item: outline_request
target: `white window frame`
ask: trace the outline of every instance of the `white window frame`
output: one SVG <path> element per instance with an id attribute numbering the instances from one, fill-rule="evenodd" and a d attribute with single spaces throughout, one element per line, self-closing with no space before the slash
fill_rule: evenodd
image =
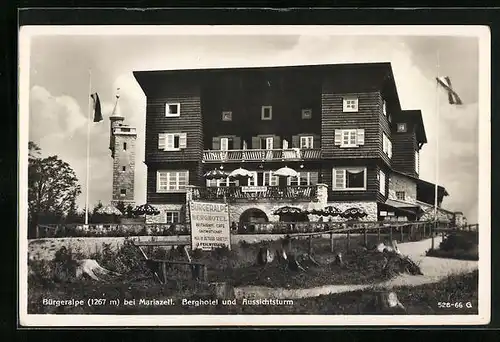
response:
<path id="1" fill-rule="evenodd" d="M 302 186 L 300 185 L 306 186 L 313 185 L 312 182 L 312 174 L 316 173 L 319 177 L 319 173 L 315 171 L 308 171 L 304 172 L 298 172 L 297 177 L 288 177 L 287 180 L 287 185 L 291 187 L 292 183 L 292 182 L 297 183 L 292 185 Z M 305 182 L 301 182 L 301 175 L 306 177 L 306 178 Z"/>
<path id="2" fill-rule="evenodd" d="M 272 120 L 272 106 L 262 106 L 261 109 L 261 120 Z M 269 117 L 265 117 L 264 114 L 267 108 L 268 110 L 269 108 L 269 112 L 270 116 Z"/>
<path id="3" fill-rule="evenodd" d="M 383 135 L 383 152 L 390 158 L 392 158 L 392 142 L 389 138 L 384 132 Z"/>
<path id="4" fill-rule="evenodd" d="M 340 168 L 336 168 L 332 169 L 332 191 L 366 191 L 367 189 L 367 168 L 365 167 L 338 167 Z M 349 170 L 363 171 L 364 173 L 364 184 L 363 188 L 347 188 L 347 172 L 345 172 Z M 343 172 L 343 186 L 341 187 L 336 187 L 336 175 L 337 171 Z"/>
<path id="5" fill-rule="evenodd" d="M 222 111 L 222 121 L 232 121 L 232 111 Z M 226 119 L 226 117 L 227 116 L 230 118 Z"/>
<path id="6" fill-rule="evenodd" d="M 343 112 L 358 112 L 359 110 L 359 99 L 356 97 L 344 97 L 343 100 Z"/>
<path id="7" fill-rule="evenodd" d="M 397 132 L 400 133 L 406 133 L 407 131 L 407 124 L 405 123 L 399 123 L 395 124 L 397 125 Z M 403 128 L 401 131 L 399 128 L 401 124 Z"/>
<path id="8" fill-rule="evenodd" d="M 158 170 L 157 172 L 156 193 L 179 193 L 186 192 L 186 186 L 189 185 L 189 170 Z M 181 173 L 185 173 L 186 184 L 180 184 L 179 178 Z M 166 180 L 166 184 L 165 188 L 161 188 L 162 176 L 165 173 Z M 174 184 L 175 185 L 173 189 L 169 189 L 170 181 L 172 176 L 173 177 L 172 181 L 176 180 Z"/>
<path id="9" fill-rule="evenodd" d="M 406 192 L 404 191 L 396 191 L 395 194 L 397 200 L 402 201 L 406 201 Z M 400 194 L 404 195 L 402 197 L 404 198 L 400 198 L 398 195 Z"/>
<path id="10" fill-rule="evenodd" d="M 379 170 L 379 192 L 383 195 L 385 196 L 386 194 L 386 177 L 385 173 L 381 170 Z"/>
<path id="11" fill-rule="evenodd" d="M 223 186 L 228 187 L 232 184 L 234 184 L 234 186 L 239 186 L 239 180 L 233 180 L 228 177 L 225 179 L 219 179 L 216 181 L 217 187 L 219 187 Z"/>
<path id="12" fill-rule="evenodd" d="M 163 133 L 159 135 L 158 149 L 162 149 L 162 146 L 164 151 L 178 151 L 187 147 L 187 134 L 185 133 Z M 175 136 L 179 138 L 179 147 L 174 147 Z M 173 146 L 169 146 L 169 141 L 171 141 Z M 164 145 L 162 145 L 162 140 L 163 140 Z"/>
<path id="13" fill-rule="evenodd" d="M 357 129 L 344 129 L 343 131 L 342 129 L 341 140 L 341 147 L 357 147 Z M 347 139 L 348 143 L 345 143 L 345 137 L 347 137 Z M 354 141 L 353 139 L 352 141 L 353 137 L 354 135 Z"/>
<path id="14" fill-rule="evenodd" d="M 225 137 L 221 137 L 223 138 L 220 138 L 220 145 L 219 149 L 222 151 L 227 151 L 229 146 L 229 138 Z"/>
<path id="15" fill-rule="evenodd" d="M 177 102 L 167 102 L 169 103 L 165 103 L 165 117 L 180 117 L 181 104 Z M 176 106 L 177 108 L 177 113 L 175 114 L 170 113 L 170 106 Z"/>
<path id="16" fill-rule="evenodd" d="M 301 110 L 301 118 L 306 120 L 311 119 L 312 119 L 312 109 L 308 108 L 306 108 Z"/>
<path id="17" fill-rule="evenodd" d="M 180 212 L 178 211 L 172 210 L 169 210 L 165 211 L 165 222 L 168 224 L 172 224 L 181 222 L 180 221 Z M 177 221 L 174 220 L 174 216 L 176 215 L 177 217 Z M 172 220 L 169 221 L 169 213 Z"/>
<path id="18" fill-rule="evenodd" d="M 265 171 L 263 177 L 263 185 L 266 186 L 278 186 L 279 184 L 279 177 L 274 175 L 273 176 L 273 171 Z M 269 175 L 268 178 L 269 182 L 266 182 L 266 174 Z"/>
<path id="19" fill-rule="evenodd" d="M 419 152 L 417 151 L 415 151 L 415 170 L 418 175 L 419 171 L 419 161 L 420 163 L 419 156 Z"/>
<path id="20" fill-rule="evenodd" d="M 301 149 L 312 149 L 314 145 L 314 137 L 312 136 L 300 136 L 300 145 L 299 145 Z"/>
<path id="21" fill-rule="evenodd" d="M 387 104 L 386 100 L 383 100 L 382 107 L 382 111 L 384 116 L 387 116 Z"/>
<path id="22" fill-rule="evenodd" d="M 265 139 L 265 146 L 260 146 L 261 149 L 270 150 L 274 149 L 274 137 L 262 137 L 260 140 L 261 145 L 262 143 L 262 139 Z"/>

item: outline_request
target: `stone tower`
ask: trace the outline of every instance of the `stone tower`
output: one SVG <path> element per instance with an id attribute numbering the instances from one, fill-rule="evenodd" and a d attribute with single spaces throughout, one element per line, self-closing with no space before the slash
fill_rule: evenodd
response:
<path id="1" fill-rule="evenodd" d="M 124 124 L 124 118 L 121 114 L 119 103 L 120 96 L 117 91 L 115 106 L 110 117 L 110 144 L 109 146 L 113 160 L 113 164 L 112 205 L 116 206 L 118 202 L 122 201 L 126 205 L 135 205 L 134 196 L 135 157 L 136 139 L 137 137 L 136 128 L 128 125 Z"/>

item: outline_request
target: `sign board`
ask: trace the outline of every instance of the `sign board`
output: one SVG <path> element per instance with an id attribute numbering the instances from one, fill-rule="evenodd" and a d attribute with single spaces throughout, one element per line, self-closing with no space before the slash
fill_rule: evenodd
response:
<path id="1" fill-rule="evenodd" d="M 244 186 L 241 188 L 242 192 L 263 192 L 267 191 L 267 187 L 265 186 Z"/>
<path id="2" fill-rule="evenodd" d="M 216 248 L 226 246 L 229 250 L 231 246 L 230 235 L 230 229 L 228 205 L 223 203 L 217 203 L 190 201 L 189 205 L 191 225 L 191 245 L 192 249 L 212 250 Z"/>

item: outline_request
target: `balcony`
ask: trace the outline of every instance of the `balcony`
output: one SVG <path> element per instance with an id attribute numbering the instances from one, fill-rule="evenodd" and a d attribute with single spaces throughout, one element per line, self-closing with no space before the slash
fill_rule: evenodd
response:
<path id="1" fill-rule="evenodd" d="M 300 200 L 309 201 L 316 200 L 318 196 L 317 185 L 311 185 L 309 186 L 287 186 L 283 187 L 277 186 L 257 186 L 213 187 L 191 187 L 191 199 L 196 200 L 222 201 L 233 202 L 239 200 Z"/>
<path id="2" fill-rule="evenodd" d="M 203 150 L 203 161 L 207 163 L 236 162 L 252 161 L 256 162 L 269 161 L 285 161 L 283 160 L 291 161 L 314 160 L 321 159 L 321 149 L 305 149 L 294 148 L 290 149 L 257 149 L 235 150 Z"/>

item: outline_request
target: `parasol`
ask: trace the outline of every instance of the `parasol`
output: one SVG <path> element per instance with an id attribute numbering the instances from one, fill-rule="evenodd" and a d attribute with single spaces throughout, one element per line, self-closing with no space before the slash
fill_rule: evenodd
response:
<path id="1" fill-rule="evenodd" d="M 224 179 L 228 177 L 228 173 L 224 171 L 218 169 L 214 169 L 207 172 L 203 175 L 203 177 L 209 180 L 220 179 Z"/>
<path id="2" fill-rule="evenodd" d="M 277 176 L 284 177 L 297 177 L 298 175 L 298 173 L 294 170 L 286 166 L 284 167 L 279 169 L 274 172 L 273 174 Z"/>
<path id="3" fill-rule="evenodd" d="M 349 208 L 339 215 L 343 218 L 348 219 L 357 219 L 365 217 L 368 215 L 363 209 L 359 208 Z"/>
<path id="4" fill-rule="evenodd" d="M 111 205 L 107 205 L 100 208 L 96 211 L 97 214 L 106 215 L 110 215 L 121 216 L 122 214 L 120 210 L 119 210 L 115 207 Z"/>
<path id="5" fill-rule="evenodd" d="M 151 205 L 149 204 L 142 204 L 144 205 L 136 206 L 132 211 L 132 213 L 137 216 L 148 215 L 159 215 L 160 213 L 160 211 Z"/>
<path id="6" fill-rule="evenodd" d="M 301 209 L 296 207 L 284 206 L 274 211 L 273 215 L 283 215 L 298 214 L 302 214 L 305 212 Z"/>
<path id="7" fill-rule="evenodd" d="M 253 177 L 253 176 L 252 172 L 249 171 L 240 167 L 241 168 L 236 169 L 231 172 L 230 172 L 228 176 L 233 179 L 247 179 Z"/>

